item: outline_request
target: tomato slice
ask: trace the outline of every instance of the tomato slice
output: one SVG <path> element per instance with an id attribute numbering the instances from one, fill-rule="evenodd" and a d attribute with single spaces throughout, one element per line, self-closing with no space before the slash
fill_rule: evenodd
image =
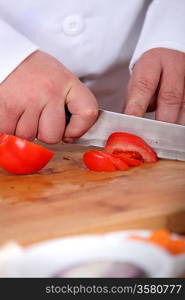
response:
<path id="1" fill-rule="evenodd" d="M 107 153 L 102 152 L 97 150 L 93 150 L 86 152 L 83 156 L 83 160 L 86 166 L 90 169 L 96 171 L 108 171 L 123 170 L 125 171 L 129 169 L 128 165 L 122 160 L 118 157 L 114 155 Z"/>
<path id="2" fill-rule="evenodd" d="M 143 162 L 156 162 L 157 158 L 156 154 L 152 149 L 143 139 L 133 134 L 128 133 L 124 132 L 116 132 L 112 134 L 111 134 L 106 143 L 104 150 L 105 152 L 118 155 L 121 158 L 120 154 L 125 154 L 125 159 L 122 155 L 122 158 L 125 162 L 129 164 L 129 162 L 128 158 L 132 159 L 134 160 L 130 161 L 130 165 L 132 164 L 139 165 L 138 161 Z"/>
<path id="3" fill-rule="evenodd" d="M 119 158 L 119 156 L 112 154 L 107 153 L 105 152 L 101 152 L 103 155 L 109 157 L 109 158 L 113 163 L 117 170 L 120 170 L 125 171 L 129 169 L 129 166 L 128 165 L 123 159 Z"/>
<path id="4" fill-rule="evenodd" d="M 54 152 L 47 149 L 39 145 L 33 143 L 24 139 L 14 136 L 0 133 L 0 167 L 11 173 L 16 174 L 31 174 L 36 172 L 43 168 L 50 160 L 54 156 Z"/>
<path id="5" fill-rule="evenodd" d="M 131 167 L 140 166 L 143 162 L 143 161 L 142 157 L 138 157 L 138 155 L 136 156 L 134 152 L 123 152 L 125 153 L 121 152 L 122 153 L 114 151 L 116 152 L 113 153 L 115 153 L 114 155 L 124 161 L 127 165 Z M 135 158 L 136 157 L 137 157 L 137 159 Z"/>
<path id="6" fill-rule="evenodd" d="M 84 153 L 83 158 L 84 163 L 90 170 L 97 171 L 115 171 L 116 169 L 115 165 L 113 163 L 110 159 L 108 155 L 105 155 L 101 152 L 97 150 L 91 150 L 89 151 Z"/>

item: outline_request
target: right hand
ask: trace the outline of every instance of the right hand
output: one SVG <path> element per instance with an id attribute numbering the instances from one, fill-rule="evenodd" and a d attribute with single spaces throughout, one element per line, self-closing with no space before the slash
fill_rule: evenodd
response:
<path id="1" fill-rule="evenodd" d="M 93 124 L 96 120 L 98 113 L 98 106 L 95 98 L 88 88 L 83 85 L 75 75 L 68 70 L 58 61 L 53 57 L 41 51 L 36 51 L 18 66 L 0 86 L 0 132 L 19 136 L 23 138 L 32 140 L 36 138 L 45 143 L 57 143 L 63 140 L 67 142 L 71 142 L 85 133 Z M 72 115 L 69 123 L 65 129 L 65 105 L 67 105 L 68 109 Z"/>

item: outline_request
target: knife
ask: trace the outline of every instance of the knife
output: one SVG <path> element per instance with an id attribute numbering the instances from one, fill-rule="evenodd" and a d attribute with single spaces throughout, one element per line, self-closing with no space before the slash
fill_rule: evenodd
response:
<path id="1" fill-rule="evenodd" d="M 177 160 L 185 161 L 185 126 L 154 120 L 127 115 L 103 110 L 100 109 L 98 118 L 95 124 L 82 136 L 74 143 L 81 145 L 88 146 L 92 145 L 93 146 L 104 147 L 107 140 L 111 133 L 116 132 L 126 132 L 134 134 L 139 136 L 144 139 L 147 144 L 149 144 L 156 153 L 159 158 L 163 158 Z"/>

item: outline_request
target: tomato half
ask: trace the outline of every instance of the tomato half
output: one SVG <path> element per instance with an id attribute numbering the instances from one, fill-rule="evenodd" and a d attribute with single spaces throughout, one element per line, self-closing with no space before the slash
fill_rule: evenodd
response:
<path id="1" fill-rule="evenodd" d="M 31 174 L 36 172 L 43 168 L 50 160 L 54 156 L 54 152 L 47 149 L 39 145 L 33 143 L 21 138 L 14 136 L 0 133 L 0 167 L 11 173 L 16 174 Z"/>
<path id="2" fill-rule="evenodd" d="M 157 158 L 156 154 L 152 149 L 143 139 L 133 134 L 128 133 L 124 132 L 116 132 L 112 134 L 111 134 L 106 143 L 104 150 L 105 152 L 118 155 L 121 158 L 127 163 L 129 164 L 129 160 L 128 159 L 132 159 L 132 161 L 130 160 L 130 165 L 139 165 L 139 160 L 141 162 L 140 163 L 145 162 L 156 162 Z M 124 160 L 124 156 L 125 154 L 125 158 Z"/>

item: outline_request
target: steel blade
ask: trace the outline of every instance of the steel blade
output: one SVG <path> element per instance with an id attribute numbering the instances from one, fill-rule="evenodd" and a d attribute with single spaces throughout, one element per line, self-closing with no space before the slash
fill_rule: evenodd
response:
<path id="1" fill-rule="evenodd" d="M 99 116 L 97 122 L 89 129 L 90 130 L 75 142 L 78 144 L 87 146 L 91 145 L 100 147 L 104 146 L 107 139 L 111 133 L 120 131 L 132 133 L 137 135 L 144 139 L 155 151 L 160 158 L 179 160 L 185 161 L 185 126 L 163 122 L 144 118 L 136 117 L 128 115 L 102 110 L 100 110 Z"/>

